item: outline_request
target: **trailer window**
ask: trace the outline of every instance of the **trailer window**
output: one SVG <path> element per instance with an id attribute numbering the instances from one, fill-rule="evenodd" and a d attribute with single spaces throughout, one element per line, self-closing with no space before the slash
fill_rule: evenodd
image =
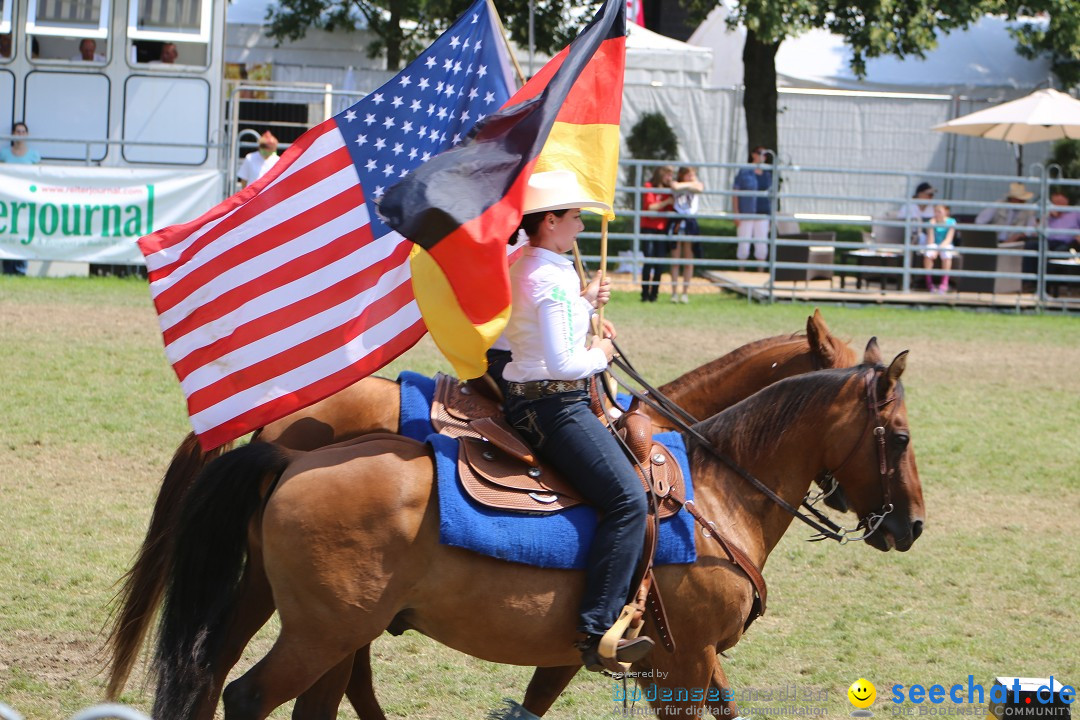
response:
<path id="1" fill-rule="evenodd" d="M 28 35 L 55 36 L 78 38 L 104 39 L 108 37 L 108 28 L 110 0 L 31 0 L 27 12 L 26 31 Z"/>
<path id="2" fill-rule="evenodd" d="M 210 38 L 210 26 L 212 17 L 211 0 L 131 0 L 128 25 L 128 37 L 134 40 L 144 40 L 166 42 L 208 43 Z"/>

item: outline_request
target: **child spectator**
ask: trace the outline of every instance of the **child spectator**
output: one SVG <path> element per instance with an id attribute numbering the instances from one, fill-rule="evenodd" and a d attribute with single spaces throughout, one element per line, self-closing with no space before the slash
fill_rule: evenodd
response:
<path id="1" fill-rule="evenodd" d="M 948 207 L 942 204 L 933 206 L 933 216 L 930 221 L 930 232 L 921 236 L 927 238 L 923 254 L 923 264 L 925 269 L 929 270 L 933 268 L 934 261 L 940 257 L 942 269 L 944 273 L 940 286 L 935 287 L 931 276 L 927 275 L 926 280 L 927 288 L 931 293 L 944 294 L 948 292 L 949 286 L 949 273 L 954 255 L 954 245 L 956 220 L 950 216 Z"/>
<path id="2" fill-rule="evenodd" d="M 675 182 L 671 186 L 675 192 L 673 208 L 678 217 L 668 222 L 668 235 L 695 236 L 699 234 L 698 221 L 693 217 L 698 211 L 700 193 L 704 190 L 704 186 L 697 177 L 695 169 L 687 166 L 679 167 Z M 674 240 L 671 256 L 674 261 L 671 267 L 672 303 L 680 302 L 689 303 L 688 291 L 693 274 L 693 264 L 678 264 L 679 259 L 689 260 L 695 256 L 693 245 L 698 244 L 689 240 Z M 682 280 L 682 292 L 680 297 L 678 290 L 680 276 Z"/>

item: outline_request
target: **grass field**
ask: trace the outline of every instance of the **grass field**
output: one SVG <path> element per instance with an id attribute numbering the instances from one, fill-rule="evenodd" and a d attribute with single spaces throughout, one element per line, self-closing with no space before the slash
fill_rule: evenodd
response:
<path id="1" fill-rule="evenodd" d="M 822 312 L 833 331 L 860 349 L 876 334 L 887 357 L 911 349 L 904 383 L 928 512 L 926 531 L 910 552 L 884 554 L 856 544 L 806 543 L 807 531 L 793 526 L 764 569 L 770 588 L 770 609 L 724 662 L 734 689 L 760 697 L 742 707 L 767 712 L 783 704 L 761 692 L 814 691 L 828 717 L 848 717 L 847 687 L 861 676 L 878 686 L 877 712 L 888 714 L 892 685 L 989 683 L 995 675 L 1048 676 L 1080 685 L 1080 569 L 1076 563 L 1080 520 L 1080 328 L 1077 318 L 965 313 L 949 310 L 825 307 Z M 187 427 L 181 392 L 165 359 L 145 284 L 112 279 L 42 280 L 0 278 L 0 699 L 30 719 L 65 718 L 103 698 L 100 649 L 109 598 L 142 538 L 162 472 Z M 608 308 L 625 350 L 645 374 L 660 383 L 753 339 L 802 329 L 812 306 L 755 306 L 716 295 L 695 295 L 690 306 L 640 305 L 632 293 L 619 293 Z M 477 719 L 506 696 L 520 699 L 531 670 L 476 662 L 409 632 L 401 638 L 382 637 L 375 645 L 376 685 L 389 716 L 398 718 Z M 557 719 L 605 717 L 615 709 L 612 680 L 582 673 L 548 716 Z M 431 344 L 425 340 L 384 373 L 407 368 L 428 372 L 446 368 Z M 135 681 L 124 699 L 146 712 L 153 690 Z M 273 629 L 260 635 L 245 666 L 267 650 Z"/>

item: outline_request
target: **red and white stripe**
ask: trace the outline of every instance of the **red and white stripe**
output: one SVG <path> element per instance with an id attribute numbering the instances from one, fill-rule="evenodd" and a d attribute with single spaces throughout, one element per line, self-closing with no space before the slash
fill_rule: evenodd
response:
<path id="1" fill-rule="evenodd" d="M 408 256 L 413 245 L 395 232 L 373 239 L 364 194 L 336 123 L 330 119 L 301 136 L 265 176 L 190 223 L 166 228 L 140 240 L 168 355 L 186 395 L 192 425 L 204 448 L 213 448 L 330 395 L 378 369 L 416 343 L 426 331 L 411 290 Z"/>

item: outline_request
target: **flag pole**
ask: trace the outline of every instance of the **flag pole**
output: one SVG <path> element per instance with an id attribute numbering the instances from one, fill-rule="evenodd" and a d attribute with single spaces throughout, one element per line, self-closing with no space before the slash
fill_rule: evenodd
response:
<path id="1" fill-rule="evenodd" d="M 575 239 L 573 246 L 573 252 L 575 267 L 578 274 L 582 290 L 584 290 L 588 283 L 587 277 L 585 273 L 577 240 Z"/>
<path id="2" fill-rule="evenodd" d="M 606 213 L 602 219 L 600 259 L 599 276 L 599 281 L 602 286 L 605 277 L 606 269 L 608 245 L 608 218 Z M 601 306 L 598 313 L 600 327 L 603 328 L 603 318 L 604 308 Z"/>
<path id="3" fill-rule="evenodd" d="M 495 8 L 493 0 L 487 0 L 489 9 L 498 26 L 508 54 L 518 76 L 520 86 L 524 85 L 526 81 L 525 76 L 518 62 L 514 53 L 500 16 Z"/>

